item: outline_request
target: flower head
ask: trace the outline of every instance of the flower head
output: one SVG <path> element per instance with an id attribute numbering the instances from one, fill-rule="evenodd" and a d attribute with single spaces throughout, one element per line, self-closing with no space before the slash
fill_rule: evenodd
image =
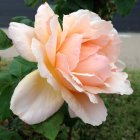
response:
<path id="1" fill-rule="evenodd" d="M 27 75 L 18 85 L 15 90 L 11 100 L 11 110 L 24 121 L 29 124 L 34 124 L 42 122 L 57 112 L 62 105 L 64 101 L 68 102 L 70 117 L 79 117 L 86 123 L 93 125 L 98 125 L 105 121 L 107 114 L 106 108 L 102 100 L 99 96 L 99 93 L 104 93 L 108 94 L 112 93 L 117 94 L 131 94 L 132 92 L 129 81 L 127 79 L 127 74 L 122 71 L 121 63 L 118 59 L 120 48 L 120 40 L 117 32 L 113 27 L 110 21 L 103 20 L 96 14 L 87 10 L 80 10 L 68 15 L 64 15 L 62 29 L 58 21 L 58 16 L 54 14 L 54 13 L 47 3 L 45 3 L 39 7 L 35 18 L 35 27 L 33 28 L 20 23 L 10 23 L 9 32 L 10 37 L 13 41 L 14 45 L 22 57 L 29 61 L 38 62 L 38 69 Z"/>

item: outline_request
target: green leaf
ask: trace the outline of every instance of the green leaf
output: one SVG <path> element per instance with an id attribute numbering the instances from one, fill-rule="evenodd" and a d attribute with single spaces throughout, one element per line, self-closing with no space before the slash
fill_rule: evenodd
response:
<path id="1" fill-rule="evenodd" d="M 17 84 L 17 80 L 13 78 L 9 71 L 1 71 L 0 74 L 0 120 L 5 120 L 7 118 L 11 117 L 10 104 L 11 97 L 13 93 L 13 91 L 15 87 Z"/>
<path id="2" fill-rule="evenodd" d="M 24 0 L 26 5 L 26 6 L 34 8 L 34 7 L 38 4 L 39 0 Z"/>
<path id="3" fill-rule="evenodd" d="M 47 0 L 42 0 L 42 4 L 43 3 L 47 2 Z"/>
<path id="4" fill-rule="evenodd" d="M 61 128 L 61 130 L 58 135 L 57 138 L 57 140 L 68 140 L 69 139 L 70 127 L 67 127 L 64 123 Z"/>
<path id="5" fill-rule="evenodd" d="M 63 19 L 63 15 L 66 14 L 68 14 L 74 11 L 78 11 L 76 10 L 80 9 L 79 5 L 76 4 L 75 1 L 69 0 L 56 0 L 54 5 L 53 8 L 55 12 L 55 13 L 59 15 L 61 19 Z"/>
<path id="6" fill-rule="evenodd" d="M 9 71 L 1 71 L 0 74 L 0 120 L 5 120 L 7 118 L 11 117 L 11 112 L 9 108 L 10 108 L 10 101 L 14 88 L 13 89 L 14 83 L 15 81 L 13 80 L 11 74 L 10 75 Z"/>
<path id="7" fill-rule="evenodd" d="M 1 93 L 3 90 L 5 88 L 10 85 L 11 85 L 12 81 L 12 78 L 9 72 L 10 71 L 1 71 L 0 74 L 0 96 L 1 94 Z"/>
<path id="8" fill-rule="evenodd" d="M 25 16 L 18 16 L 13 18 L 12 17 L 11 22 L 15 22 L 22 23 L 29 26 L 34 27 L 34 22 L 32 20 Z"/>
<path id="9" fill-rule="evenodd" d="M 20 79 L 21 79 L 26 75 L 33 71 L 33 70 L 37 69 L 37 64 L 32 62 L 27 61 L 24 59 L 20 57 L 15 57 L 11 64 L 9 70 L 10 68 L 10 74 Z"/>
<path id="10" fill-rule="evenodd" d="M 1 50 L 6 49 L 12 46 L 13 44 L 12 45 L 12 40 L 8 38 L 8 37 L 4 31 L 0 29 L 0 48 Z"/>
<path id="11" fill-rule="evenodd" d="M 89 0 L 84 1 L 86 0 L 75 0 L 76 4 L 77 4 L 81 7 L 79 8 L 86 9 L 93 10 L 93 1 Z"/>
<path id="12" fill-rule="evenodd" d="M 10 117 L 11 117 L 10 104 L 11 97 L 14 89 L 12 86 L 7 86 L 2 92 L 0 96 L 0 120 L 4 120 Z"/>
<path id="13" fill-rule="evenodd" d="M 117 8 L 118 13 L 122 15 L 123 16 L 125 16 L 129 14 L 129 13 L 132 9 L 136 1 L 137 0 L 114 0 L 115 3 Z"/>
<path id="14" fill-rule="evenodd" d="M 7 86 L 11 86 L 16 82 L 20 81 L 23 77 L 31 72 L 36 69 L 37 69 L 37 64 L 32 62 L 29 62 L 20 57 L 15 57 L 11 63 L 8 69 L 9 70 L 6 70 L 0 71 L 0 96 L 2 92 L 6 87 L 7 89 Z"/>
<path id="15" fill-rule="evenodd" d="M 10 125 L 9 125 L 12 130 L 17 131 L 23 131 L 23 133 L 25 129 L 26 130 L 28 130 L 23 127 L 26 127 L 25 123 L 22 121 L 21 121 L 19 117 L 13 117 L 11 123 L 10 121 Z M 24 130 L 23 130 L 23 129 L 24 129 Z"/>
<path id="16" fill-rule="evenodd" d="M 59 111 L 50 118 L 46 121 L 42 123 L 35 125 L 33 125 L 34 130 L 39 133 L 41 134 L 50 140 L 55 140 L 55 139 L 59 132 L 61 128 L 61 125 L 63 121 L 64 117 L 62 112 L 60 111 Z"/>
<path id="17" fill-rule="evenodd" d="M 0 140 L 22 140 L 22 139 L 18 133 L 13 131 L 11 131 L 1 126 L 0 127 Z"/>
<path id="18" fill-rule="evenodd" d="M 10 103 L 11 97 L 16 86 L 23 77 L 31 72 L 35 69 L 37 69 L 36 63 L 29 62 L 20 57 L 15 57 L 10 66 L 9 65 L 9 70 L 7 71 L 1 71 L 0 74 L 0 120 L 3 120 L 10 117 L 11 113 L 11 112 L 9 108 L 10 108 Z"/>

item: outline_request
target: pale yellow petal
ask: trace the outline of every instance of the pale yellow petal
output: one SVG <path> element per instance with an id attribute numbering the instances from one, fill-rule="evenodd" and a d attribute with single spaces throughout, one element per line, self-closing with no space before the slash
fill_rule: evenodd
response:
<path id="1" fill-rule="evenodd" d="M 11 100 L 11 104 L 10 108 L 13 112 L 14 114 L 19 116 L 20 119 L 29 124 L 36 124 L 41 122 L 45 120 L 51 116 L 56 112 L 57 112 L 62 105 L 63 104 L 63 100 L 60 92 L 57 91 L 52 88 L 48 83 L 46 79 L 41 78 L 39 73 L 38 70 L 36 70 L 25 77 L 18 85 L 15 90 Z"/>
<path id="2" fill-rule="evenodd" d="M 36 61 L 36 60 L 32 52 L 31 47 L 32 39 L 34 36 L 34 30 L 33 28 L 28 26 L 24 24 L 12 22 L 11 24 L 10 22 L 9 31 L 9 36 L 12 40 L 14 44 L 14 48 L 15 46 L 17 50 L 21 56 L 27 60 L 32 61 Z"/>

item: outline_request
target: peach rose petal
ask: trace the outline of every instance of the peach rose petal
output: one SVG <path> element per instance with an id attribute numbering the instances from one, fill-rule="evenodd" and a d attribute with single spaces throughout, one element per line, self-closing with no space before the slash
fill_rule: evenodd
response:
<path id="1" fill-rule="evenodd" d="M 71 90 L 77 92 L 84 92 L 84 90 L 81 85 L 79 85 L 78 81 L 77 83 L 75 79 L 73 79 L 73 76 L 68 74 L 64 72 L 60 69 L 57 69 L 58 73 L 62 83 L 64 84 L 64 87 L 66 87 Z"/>
<path id="2" fill-rule="evenodd" d="M 32 39 L 34 36 L 34 30 L 33 28 L 28 26 L 24 24 L 13 22 L 11 22 L 9 28 L 9 36 L 12 40 L 14 44 L 14 45 L 21 56 L 26 59 L 26 60 L 35 62 L 36 60 L 33 54 L 32 55 L 31 47 Z"/>
<path id="3" fill-rule="evenodd" d="M 122 72 L 125 68 L 126 67 L 125 63 L 120 60 L 117 60 L 116 63 L 112 63 L 110 64 L 112 71 L 112 72 L 116 72 L 117 71 Z"/>
<path id="4" fill-rule="evenodd" d="M 18 85 L 15 90 L 11 100 L 11 104 L 10 108 L 13 112 L 14 114 L 19 116 L 20 118 L 20 119 L 29 124 L 34 124 L 39 123 L 45 120 L 51 116 L 57 111 L 59 110 L 63 103 L 64 102 L 60 92 L 56 92 L 47 82 L 46 79 L 41 78 L 39 72 L 36 70 L 25 77 Z"/>
<path id="5" fill-rule="evenodd" d="M 90 93 L 86 92 L 85 94 L 87 95 L 90 101 L 91 102 L 95 104 L 98 103 L 98 95 L 97 95 Z"/>
<path id="6" fill-rule="evenodd" d="M 56 56 L 56 69 L 60 69 L 64 72 L 68 74 L 70 74 L 70 70 L 69 67 L 66 56 L 62 53 L 58 52 Z"/>
<path id="7" fill-rule="evenodd" d="M 53 16 L 50 20 L 50 25 L 49 23 L 50 29 L 50 31 L 51 33 L 48 39 L 48 43 L 47 41 L 45 48 L 46 46 L 47 57 L 48 55 L 49 60 L 54 67 L 55 63 L 56 51 L 57 41 L 58 28 L 57 30 L 58 26 L 59 21 L 58 23 L 58 17 L 57 16 Z"/>
<path id="8" fill-rule="evenodd" d="M 92 20 L 96 22 L 97 21 L 102 19 L 98 16 L 99 15 L 95 13 L 88 10 L 85 10 L 81 9 L 77 11 L 70 14 L 71 16 L 75 16 L 75 18 L 77 18 L 83 15 L 85 15 L 89 18 L 90 22 Z"/>
<path id="9" fill-rule="evenodd" d="M 70 76 L 70 72 L 67 60 L 65 55 L 59 52 L 58 54 L 57 52 L 56 59 L 56 70 L 60 80 L 62 81 L 60 82 L 66 86 L 64 87 L 66 87 L 71 90 L 75 90 L 74 86 L 73 88 L 74 81 L 72 80 Z M 69 82 L 70 79 L 71 82 Z"/>
<path id="10" fill-rule="evenodd" d="M 80 53 L 81 46 L 82 40 L 82 36 L 78 34 L 72 34 L 74 35 L 70 36 L 67 38 L 66 39 L 63 43 L 63 44 L 59 50 L 59 52 L 65 55 L 67 59 L 69 67 L 71 71 L 76 67 L 79 61 Z"/>
<path id="11" fill-rule="evenodd" d="M 66 31 L 67 35 L 69 35 L 77 33 L 81 34 L 85 32 L 85 29 L 89 30 L 88 29 L 89 20 L 89 16 L 85 15 L 87 14 L 79 15 L 79 17 L 78 17 L 73 14 L 69 14 L 71 15 L 65 15 L 63 21 L 63 30 Z M 79 25 L 80 23 L 80 27 Z"/>
<path id="12" fill-rule="evenodd" d="M 105 56 L 96 54 L 94 55 L 93 55 L 84 60 L 79 63 L 74 71 L 75 72 L 79 73 L 83 73 L 94 74 L 100 77 L 101 79 L 106 80 L 106 78 L 108 78 L 111 74 L 111 70 L 109 66 L 109 62 L 107 58 Z"/>
<path id="13" fill-rule="evenodd" d="M 46 3 L 42 5 L 38 8 L 37 13 L 35 17 L 35 32 L 38 38 L 41 42 L 45 44 L 47 42 L 50 35 L 51 34 L 49 25 L 50 21 L 50 20 L 52 17 L 53 15 L 54 17 L 54 13 L 53 11 L 47 3 Z"/>
<path id="14" fill-rule="evenodd" d="M 133 91 L 130 85 L 130 82 L 126 79 L 128 78 L 128 74 L 127 74 L 124 72 L 112 72 L 112 77 L 105 82 L 109 84 L 107 85 L 110 85 L 107 90 L 112 93 L 117 93 L 122 95 L 127 94 L 125 95 L 129 95 L 133 93 Z"/>
<path id="15" fill-rule="evenodd" d="M 98 103 L 92 103 L 87 96 L 83 93 L 72 93 L 69 91 L 63 88 L 62 91 L 62 95 L 65 101 L 68 103 L 70 112 L 69 112 L 71 117 L 75 117 L 76 116 L 80 118 L 86 123 L 90 124 L 94 126 L 100 125 L 102 122 L 106 120 L 107 112 L 106 108 L 102 100 L 97 96 L 96 97 L 98 101 Z"/>
<path id="16" fill-rule="evenodd" d="M 106 83 L 107 86 L 105 86 L 101 88 L 97 87 L 85 86 L 84 89 L 91 93 L 108 93 L 106 94 L 110 93 L 115 94 L 125 95 L 129 95 L 133 93 L 133 91 L 131 87 L 130 82 L 127 80 L 128 76 L 125 72 L 112 72 L 112 77 L 107 80 Z"/>
<path id="17" fill-rule="evenodd" d="M 91 21 L 101 20 L 99 16 L 96 14 L 87 10 L 79 10 L 76 12 L 74 12 L 68 15 L 64 15 L 63 20 L 63 34 L 62 43 L 64 39 L 65 41 L 66 36 L 68 36 L 68 35 L 77 33 L 85 35 L 85 37 L 88 36 L 89 32 L 91 32 L 91 30 L 89 30 L 90 22 Z"/>
<path id="18" fill-rule="evenodd" d="M 81 81 L 83 85 L 90 86 L 94 86 L 92 87 L 97 86 L 104 85 L 104 82 L 101 78 L 94 74 L 81 73 L 77 73 L 73 72 L 73 76 L 74 75 Z"/>
<path id="19" fill-rule="evenodd" d="M 56 66 L 57 72 L 62 83 L 63 85 L 64 83 L 64 86 L 71 90 L 76 91 L 76 90 L 80 92 L 81 92 L 85 91 L 82 89 L 80 81 L 70 72 L 69 66 L 65 55 L 61 53 L 57 53 L 57 57 Z"/>
<path id="20" fill-rule="evenodd" d="M 58 89 L 59 87 L 58 83 L 57 82 L 51 73 L 48 69 L 47 65 L 45 64 L 47 63 L 46 60 L 46 54 L 44 48 L 43 48 L 41 43 L 40 45 L 40 42 L 34 38 L 32 41 L 32 51 L 34 55 L 35 56 L 37 61 L 38 61 L 38 69 L 40 73 L 41 77 L 46 78 L 47 78 L 48 83 L 55 89 Z"/>
<path id="21" fill-rule="evenodd" d="M 96 33 L 95 36 L 96 38 L 101 36 L 102 35 L 107 35 L 113 31 L 111 30 L 114 30 L 113 26 L 110 21 L 100 20 L 98 20 L 94 21 L 94 19 L 91 23 L 91 27 L 93 28 L 95 32 L 92 33 Z"/>
<path id="22" fill-rule="evenodd" d="M 84 43 L 83 43 L 81 48 L 80 55 L 80 61 L 82 61 L 88 57 L 97 53 L 100 48 L 101 47 L 93 44 L 95 43 L 90 42 L 86 42 Z"/>
<path id="23" fill-rule="evenodd" d="M 77 117 L 75 113 L 69 108 L 71 107 L 68 107 L 69 114 L 71 118 L 73 118 Z"/>
<path id="24" fill-rule="evenodd" d="M 114 64 L 116 65 L 118 70 L 121 71 L 123 71 L 124 70 L 126 66 L 124 62 L 120 60 L 119 60 Z"/>
<path id="25" fill-rule="evenodd" d="M 102 53 L 108 57 L 111 62 L 115 62 L 118 58 L 120 52 L 120 48 L 121 42 L 120 40 L 117 32 L 113 27 L 110 21 L 100 20 L 96 21 L 95 23 L 95 21 L 91 22 L 91 27 L 93 31 L 92 32 L 91 37 L 90 37 L 86 40 L 89 40 L 93 42 L 93 44 L 95 44 L 102 47 L 101 51 L 100 49 L 101 55 Z"/>
<path id="26" fill-rule="evenodd" d="M 121 41 L 117 32 L 114 28 L 110 36 L 110 40 L 108 44 L 104 47 L 103 48 L 101 51 L 101 53 L 102 53 L 109 58 L 109 59 L 111 63 L 115 63 L 118 59 L 120 53 Z"/>

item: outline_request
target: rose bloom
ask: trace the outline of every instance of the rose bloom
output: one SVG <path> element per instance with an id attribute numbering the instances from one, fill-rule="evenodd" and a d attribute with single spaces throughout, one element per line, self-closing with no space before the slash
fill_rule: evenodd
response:
<path id="1" fill-rule="evenodd" d="M 9 31 L 9 35 L 20 55 L 28 61 L 37 62 L 38 66 L 38 69 L 32 72 L 22 79 L 22 80 L 17 86 L 12 97 L 10 107 L 14 114 L 18 115 L 23 121 L 29 124 L 37 124 L 47 119 L 60 109 L 64 102 L 65 101 L 68 105 L 69 113 L 71 117 L 79 117 L 86 123 L 93 125 L 99 125 L 106 120 L 107 112 L 106 108 L 102 100 L 99 96 L 99 93 L 104 93 L 108 94 L 112 93 L 117 94 L 131 94 L 132 92 L 129 81 L 127 79 L 127 74 L 122 71 L 123 67 L 122 63 L 118 61 L 118 57 L 120 49 L 120 40 L 117 32 L 113 27 L 110 21 L 103 20 L 96 14 L 87 10 L 79 10 L 68 15 L 64 15 L 62 29 L 58 21 L 58 16 L 54 14 L 54 13 L 47 3 L 45 3 L 39 7 L 35 19 L 35 24 L 34 28 L 23 24 L 14 22 L 10 23 Z"/>

